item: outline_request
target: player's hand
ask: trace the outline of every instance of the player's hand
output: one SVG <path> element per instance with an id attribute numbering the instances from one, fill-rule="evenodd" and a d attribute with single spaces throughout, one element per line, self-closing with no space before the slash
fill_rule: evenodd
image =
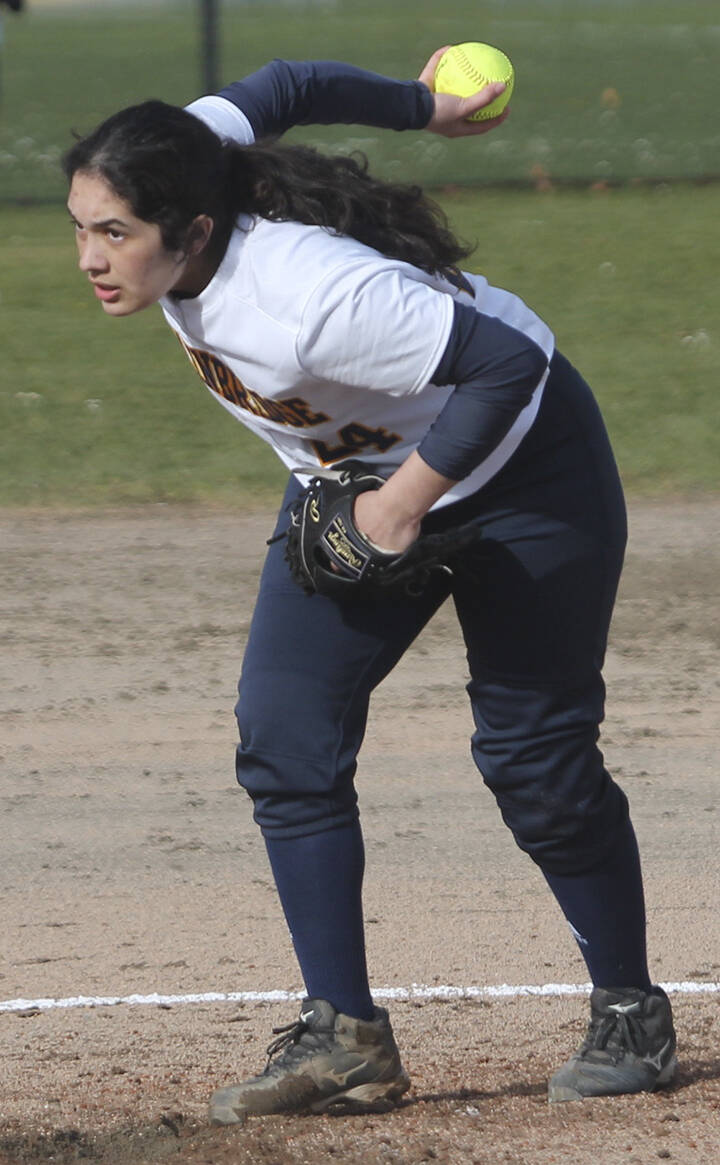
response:
<path id="1" fill-rule="evenodd" d="M 353 514 L 358 529 L 377 547 L 383 550 L 398 553 L 405 551 L 415 540 L 420 532 L 420 520 L 400 515 L 388 508 L 382 486 L 381 490 L 364 492 L 355 499 Z"/>
<path id="2" fill-rule="evenodd" d="M 440 58 L 449 46 L 444 46 L 434 53 L 420 73 L 419 80 L 427 86 L 433 94 L 435 107 L 433 115 L 425 128 L 429 131 L 451 138 L 465 136 L 485 134 L 503 123 L 509 114 L 509 107 L 496 117 L 482 121 L 467 121 L 470 116 L 488 105 L 506 89 L 503 82 L 491 83 L 469 97 L 465 98 L 443 93 L 435 93 L 434 88 L 435 71 Z"/>

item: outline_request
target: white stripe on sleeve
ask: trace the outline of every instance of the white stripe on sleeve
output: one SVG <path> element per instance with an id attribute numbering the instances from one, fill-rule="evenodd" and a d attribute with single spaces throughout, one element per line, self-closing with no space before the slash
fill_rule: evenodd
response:
<path id="1" fill-rule="evenodd" d="M 202 120 L 220 137 L 244 145 L 252 144 L 255 139 L 251 125 L 247 117 L 236 105 L 222 97 L 213 95 L 200 98 L 185 107 L 187 111 Z"/>

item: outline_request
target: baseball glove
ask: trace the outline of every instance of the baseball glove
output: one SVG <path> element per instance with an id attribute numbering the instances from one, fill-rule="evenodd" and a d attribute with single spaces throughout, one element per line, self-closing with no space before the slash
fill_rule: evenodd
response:
<path id="1" fill-rule="evenodd" d="M 481 538 L 477 526 L 469 524 L 440 533 L 421 535 L 403 553 L 387 552 L 373 544 L 356 526 L 353 519 L 354 501 L 361 492 L 379 489 L 385 480 L 362 462 L 348 460 L 337 470 L 320 471 L 291 506 L 285 553 L 292 575 L 308 594 L 316 593 L 345 598 L 364 598 L 403 594 L 412 596 L 420 594 L 437 572 L 452 573 L 451 565 L 454 558 Z"/>

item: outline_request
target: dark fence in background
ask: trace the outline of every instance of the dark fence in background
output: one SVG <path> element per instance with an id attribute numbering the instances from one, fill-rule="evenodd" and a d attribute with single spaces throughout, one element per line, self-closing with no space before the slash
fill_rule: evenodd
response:
<path id="1" fill-rule="evenodd" d="M 330 150 L 363 150 L 382 175 L 429 185 L 569 182 L 600 183 L 715 179 L 720 173 L 720 123 L 717 116 L 717 79 L 720 74 L 720 20 L 716 3 L 670 0 L 520 0 L 457 0 L 445 14 L 435 0 L 316 0 L 92 0 L 27 0 L 19 15 L 0 5 L 4 36 L 0 54 L 0 199 L 51 201 L 64 195 L 57 162 L 74 129 L 84 132 L 113 110 L 152 95 L 183 104 L 207 89 L 209 75 L 217 75 L 221 84 L 250 72 L 272 57 L 342 59 L 398 77 L 413 77 L 436 46 L 477 38 L 501 46 L 515 62 L 517 81 L 511 117 L 501 131 L 470 145 L 421 134 L 398 135 L 359 127 L 293 130 L 293 136 Z"/>

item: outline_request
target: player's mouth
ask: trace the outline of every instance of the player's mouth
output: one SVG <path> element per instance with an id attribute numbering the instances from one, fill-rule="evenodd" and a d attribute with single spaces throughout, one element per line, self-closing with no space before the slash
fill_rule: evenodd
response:
<path id="1" fill-rule="evenodd" d="M 103 302 L 114 302 L 120 297 L 120 288 L 105 285 L 98 283 L 93 283 L 93 289 L 97 298 Z"/>

